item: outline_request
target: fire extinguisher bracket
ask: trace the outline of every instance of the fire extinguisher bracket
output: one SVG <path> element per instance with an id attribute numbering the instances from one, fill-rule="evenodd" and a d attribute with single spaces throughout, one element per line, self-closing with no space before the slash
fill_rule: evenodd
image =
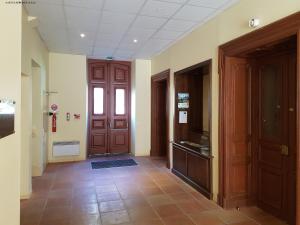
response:
<path id="1" fill-rule="evenodd" d="M 54 114 L 58 115 L 60 113 L 56 112 L 55 113 L 53 112 L 48 112 L 49 117 L 50 116 L 54 116 L 52 115 Z"/>

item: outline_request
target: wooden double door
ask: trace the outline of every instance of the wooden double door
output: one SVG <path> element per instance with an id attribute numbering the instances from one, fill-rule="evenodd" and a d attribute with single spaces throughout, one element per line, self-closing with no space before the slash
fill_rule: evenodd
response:
<path id="1" fill-rule="evenodd" d="M 295 219 L 296 179 L 296 115 L 297 111 L 296 102 L 296 55 L 294 51 L 280 52 L 275 51 L 271 54 L 265 53 L 261 56 L 251 55 L 247 58 L 237 57 L 227 57 L 225 61 L 226 72 L 228 77 L 223 88 L 228 88 L 226 114 L 227 118 L 224 122 L 227 128 L 227 139 L 226 146 L 228 150 L 225 154 L 227 177 L 223 178 L 230 184 L 223 189 L 228 193 L 223 200 L 223 204 L 226 208 L 239 207 L 245 205 L 256 205 L 275 216 L 294 224 Z"/>
<path id="2" fill-rule="evenodd" d="M 89 114 L 88 125 L 88 151 L 89 155 L 104 154 L 128 153 L 130 146 L 130 77 L 131 63 L 129 62 L 112 61 L 92 60 L 88 60 L 88 73 L 89 83 L 88 92 L 89 104 L 88 108 Z"/>

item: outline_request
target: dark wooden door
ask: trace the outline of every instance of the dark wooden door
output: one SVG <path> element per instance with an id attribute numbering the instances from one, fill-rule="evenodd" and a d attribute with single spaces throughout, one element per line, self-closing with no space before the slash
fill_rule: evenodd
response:
<path id="1" fill-rule="evenodd" d="M 111 63 L 110 66 L 110 76 L 111 80 L 110 85 L 110 91 L 111 95 L 110 102 L 110 118 L 109 125 L 110 123 L 109 136 L 110 136 L 109 140 L 110 152 L 113 153 L 122 153 L 129 152 L 129 133 L 130 113 L 129 104 L 130 100 L 129 89 L 129 78 L 130 70 L 128 65 L 124 65 L 117 63 Z"/>
<path id="2" fill-rule="evenodd" d="M 108 91 L 107 87 L 109 82 L 108 75 L 108 67 L 107 63 L 103 62 L 92 62 L 88 64 L 89 82 L 89 129 L 88 135 L 89 151 L 89 155 L 98 154 L 103 154 L 108 152 L 108 118 L 109 114 L 108 99 Z"/>
<path id="3" fill-rule="evenodd" d="M 224 141 L 225 146 L 228 151 L 225 151 L 223 157 L 225 171 L 221 174 L 224 184 L 224 192 L 226 193 L 221 200 L 225 208 L 230 208 L 242 206 L 248 203 L 251 173 L 251 163 L 249 151 L 251 134 L 249 125 L 251 114 L 249 111 L 251 93 L 249 91 L 251 76 L 251 68 L 248 61 L 246 59 L 233 57 L 226 57 L 225 64 L 225 68 L 227 76 L 223 87 L 226 94 L 223 97 L 223 101 L 227 104 L 219 107 L 224 107 L 225 120 L 221 121 L 226 127 L 226 138 Z"/>
<path id="4" fill-rule="evenodd" d="M 296 79 L 295 60 L 293 62 L 294 54 L 283 55 L 278 55 L 270 57 L 259 58 L 258 63 L 259 86 L 258 103 L 259 118 L 258 121 L 258 205 L 265 210 L 285 220 L 290 220 L 295 217 L 294 211 L 295 193 L 295 167 L 296 123 Z"/>
<path id="5" fill-rule="evenodd" d="M 129 148 L 130 128 L 129 124 L 130 120 L 130 62 L 111 62 L 96 60 L 89 60 L 88 64 L 89 82 L 89 120 L 88 143 L 88 155 L 114 153 L 125 153 L 129 152 Z"/>

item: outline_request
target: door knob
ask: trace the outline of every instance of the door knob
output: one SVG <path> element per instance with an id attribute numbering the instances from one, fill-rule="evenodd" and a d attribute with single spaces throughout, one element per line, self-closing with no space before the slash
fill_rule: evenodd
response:
<path id="1" fill-rule="evenodd" d="M 289 152 L 289 149 L 287 145 L 281 145 L 281 154 L 285 156 L 288 156 Z"/>

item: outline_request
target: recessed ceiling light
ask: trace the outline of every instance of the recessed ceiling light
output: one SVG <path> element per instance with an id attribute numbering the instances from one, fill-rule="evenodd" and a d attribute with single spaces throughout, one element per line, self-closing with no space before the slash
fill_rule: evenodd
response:
<path id="1" fill-rule="evenodd" d="M 82 32 L 80 35 L 81 38 L 84 38 L 85 36 L 84 32 L 83 34 Z"/>
<path id="2" fill-rule="evenodd" d="M 136 39 L 134 39 L 133 42 L 136 43 L 139 41 Z"/>

